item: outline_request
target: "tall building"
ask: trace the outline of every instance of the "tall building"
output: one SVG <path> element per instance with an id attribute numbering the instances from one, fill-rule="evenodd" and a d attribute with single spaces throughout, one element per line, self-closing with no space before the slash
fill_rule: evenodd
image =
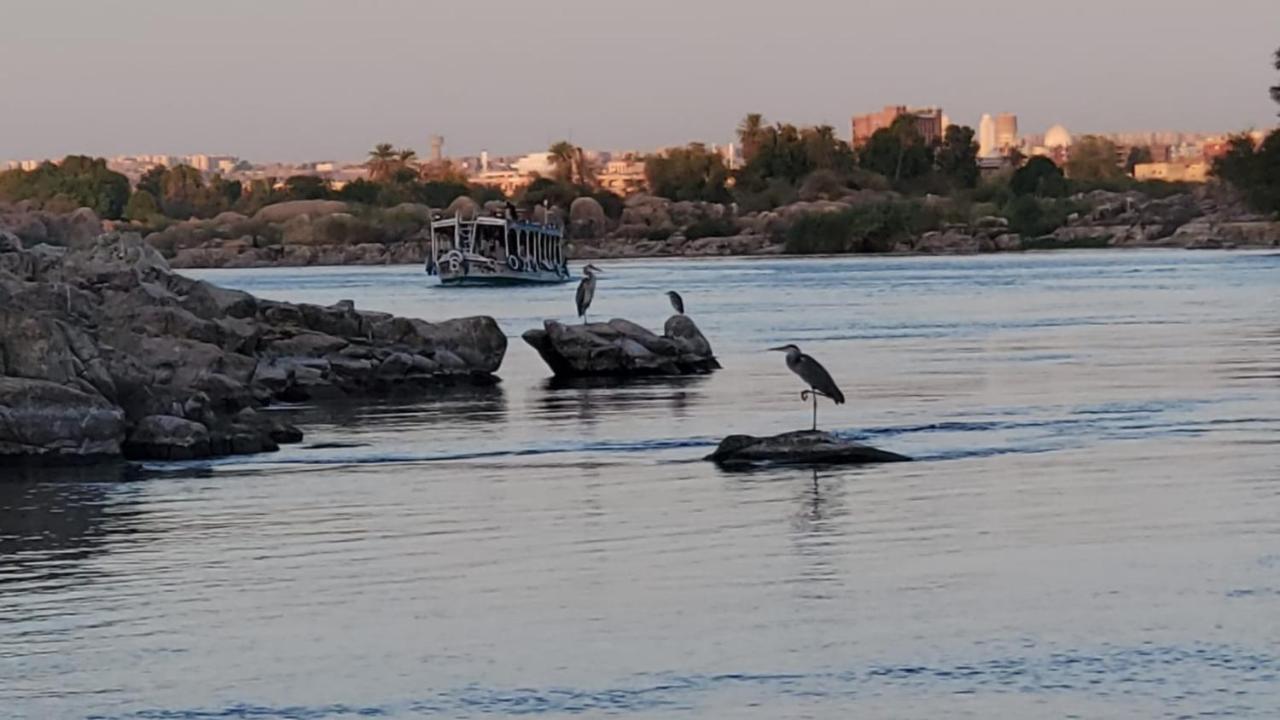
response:
<path id="1" fill-rule="evenodd" d="M 980 121 L 978 135 L 980 157 L 995 157 L 998 153 L 996 124 L 990 114 L 983 114 Z"/>
<path id="2" fill-rule="evenodd" d="M 1011 113 L 1001 113 L 995 117 L 995 146 L 1000 153 L 1006 153 L 1019 145 L 1017 116 Z"/>
<path id="3" fill-rule="evenodd" d="M 936 107 L 910 109 L 906 106 L 886 106 L 879 112 L 853 116 L 851 123 L 852 144 L 856 147 L 863 145 L 875 131 L 889 127 L 899 117 L 905 115 L 913 116 L 917 131 L 929 143 L 941 140 L 944 130 L 944 117 L 941 109 Z"/>
<path id="4" fill-rule="evenodd" d="M 439 135 L 431 135 L 429 139 L 430 149 L 430 158 L 432 162 L 438 163 L 443 160 L 443 155 L 444 137 Z"/>

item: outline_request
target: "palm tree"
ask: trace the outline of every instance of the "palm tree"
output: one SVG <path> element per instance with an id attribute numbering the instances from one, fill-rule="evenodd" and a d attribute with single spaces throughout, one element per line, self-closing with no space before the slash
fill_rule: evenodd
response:
<path id="1" fill-rule="evenodd" d="M 383 181 L 390 177 L 394 172 L 396 168 L 397 152 L 391 143 L 379 143 L 368 154 L 369 158 L 366 163 L 370 180 L 375 181 Z"/>
<path id="2" fill-rule="evenodd" d="M 406 166 L 416 163 L 417 160 L 416 151 L 406 148 L 404 149 L 396 150 L 396 159 L 399 164 Z"/>
<path id="3" fill-rule="evenodd" d="M 759 148 L 765 123 L 763 115 L 759 113 L 749 113 L 738 125 L 737 132 L 742 151 L 744 162 L 750 162 Z"/>
<path id="4" fill-rule="evenodd" d="M 562 140 L 555 143 L 549 148 L 548 153 L 555 170 L 556 179 L 562 182 L 572 182 L 574 178 L 574 168 L 577 150 L 571 143 Z"/>

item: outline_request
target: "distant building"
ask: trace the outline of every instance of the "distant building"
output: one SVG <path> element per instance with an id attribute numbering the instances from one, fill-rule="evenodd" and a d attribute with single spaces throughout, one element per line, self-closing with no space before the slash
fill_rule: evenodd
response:
<path id="1" fill-rule="evenodd" d="M 1059 124 L 1052 127 L 1045 134 L 1043 143 L 1045 147 L 1051 150 L 1062 148 L 1068 148 L 1072 145 L 1073 141 L 1072 137 L 1065 127 Z"/>
<path id="2" fill-rule="evenodd" d="M 980 121 L 978 133 L 979 153 L 979 157 L 986 158 L 994 157 L 998 156 L 996 124 L 991 115 L 987 114 L 983 114 Z"/>
<path id="3" fill-rule="evenodd" d="M 439 135 L 432 135 L 429 137 L 430 151 L 430 161 L 436 163 L 441 162 L 444 157 L 443 153 L 444 141 L 444 137 Z"/>
<path id="4" fill-rule="evenodd" d="M 1187 182 L 1202 183 L 1208 180 L 1210 164 L 1203 161 L 1197 162 L 1161 162 L 1137 164 L 1134 168 L 1134 177 L 1138 180 L 1162 180 L 1172 182 Z"/>
<path id="5" fill-rule="evenodd" d="M 467 179 L 472 184 L 496 188 L 509 197 L 517 195 L 531 184 L 535 176 L 514 170 L 493 170 L 472 175 Z"/>
<path id="6" fill-rule="evenodd" d="M 637 156 L 621 159 L 610 160 L 596 176 L 596 180 L 601 187 L 622 196 L 626 196 L 644 191 L 648 188 L 644 160 Z"/>
<path id="7" fill-rule="evenodd" d="M 513 169 L 523 175 L 538 175 L 546 177 L 552 175 L 555 169 L 551 154 L 543 152 L 523 156 L 512 163 Z"/>
<path id="8" fill-rule="evenodd" d="M 995 135 L 995 145 L 1000 154 L 1006 154 L 1011 150 L 1017 147 L 1019 143 L 1017 116 L 1011 113 L 1001 113 L 996 116 L 994 129 Z"/>
<path id="9" fill-rule="evenodd" d="M 874 132 L 880 129 L 887 128 L 899 117 L 905 115 L 913 115 L 917 132 L 929 143 L 941 140 L 944 130 L 944 123 L 942 110 L 936 107 L 911 109 L 906 106 L 886 106 L 880 112 L 854 116 L 851 122 L 852 144 L 856 147 L 864 145 Z"/>

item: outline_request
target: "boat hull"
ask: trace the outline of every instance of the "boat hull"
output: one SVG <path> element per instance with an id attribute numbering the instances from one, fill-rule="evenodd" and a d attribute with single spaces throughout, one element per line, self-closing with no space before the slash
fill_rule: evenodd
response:
<path id="1" fill-rule="evenodd" d="M 501 286 L 554 284 L 560 284 L 568 282 L 570 278 L 559 274 L 545 272 L 543 273 L 521 273 L 482 275 L 443 275 L 439 278 L 441 286 L 452 287 Z"/>

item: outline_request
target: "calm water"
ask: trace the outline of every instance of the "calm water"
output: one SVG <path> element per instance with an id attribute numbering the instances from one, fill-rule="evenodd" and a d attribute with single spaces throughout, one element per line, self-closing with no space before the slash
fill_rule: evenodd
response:
<path id="1" fill-rule="evenodd" d="M 192 273 L 272 298 L 324 303 L 353 298 L 359 307 L 430 318 L 492 313 L 514 338 L 496 390 L 372 404 L 288 409 L 308 433 L 307 444 L 265 456 L 31 477 L 0 483 L 0 717 L 141 719 L 570 716 L 788 718 L 1280 717 L 1280 255 L 1175 251 L 891 259 L 606 262 L 595 311 L 658 326 L 668 313 L 662 290 L 678 287 L 726 366 L 714 377 L 605 386 L 558 387 L 517 334 L 545 317 L 572 317 L 572 287 L 490 290 L 437 290 L 416 267 L 215 271 Z M 852 401 L 822 408 L 822 424 L 922 461 L 861 469 L 726 474 L 699 460 L 727 432 L 773 433 L 806 425 L 809 411 L 779 355 L 761 349 L 793 340 L 825 362 Z"/>

